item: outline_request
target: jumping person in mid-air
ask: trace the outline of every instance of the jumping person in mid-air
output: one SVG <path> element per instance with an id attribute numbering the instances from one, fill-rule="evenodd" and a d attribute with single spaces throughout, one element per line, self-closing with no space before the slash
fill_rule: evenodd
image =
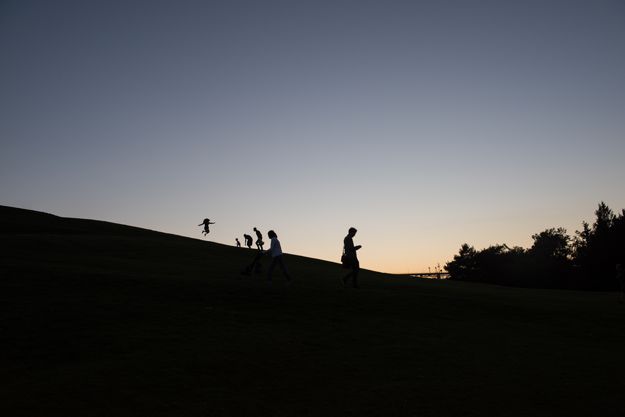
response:
<path id="1" fill-rule="evenodd" d="M 206 236 L 209 232 L 210 234 L 209 225 L 212 224 L 216 224 L 213 222 L 209 222 L 211 221 L 207 218 L 205 218 L 203 222 L 198 225 L 199 226 L 204 226 L 204 230 L 201 232 L 205 234 L 203 235 Z"/>

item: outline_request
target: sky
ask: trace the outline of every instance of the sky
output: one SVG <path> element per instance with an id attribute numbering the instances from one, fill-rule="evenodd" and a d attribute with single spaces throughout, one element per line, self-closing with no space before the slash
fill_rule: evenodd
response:
<path id="1" fill-rule="evenodd" d="M 597 204 L 602 201 L 618 212 L 625 207 L 625 5 L 621 0 L 511 1 L 504 0 L 372 1 L 185 1 L 0 1 L 0 204 L 48 212 L 60 216 L 99 219 L 203 239 L 199 225 L 205 217 L 215 222 L 206 240 L 230 245 L 257 226 L 261 231 L 276 230 L 285 252 L 338 262 L 348 227 L 356 227 L 361 267 L 389 273 L 423 272 L 451 260 L 465 242 L 479 249 L 495 244 L 530 247 L 531 235 L 552 227 L 564 227 L 573 235 L 584 220 L 592 222 Z"/>

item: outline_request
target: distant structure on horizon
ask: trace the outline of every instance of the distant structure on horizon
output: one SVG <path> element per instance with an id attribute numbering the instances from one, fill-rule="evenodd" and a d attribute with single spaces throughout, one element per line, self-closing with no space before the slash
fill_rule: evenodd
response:
<path id="1" fill-rule="evenodd" d="M 450 278 L 450 274 L 448 272 L 444 272 L 441 270 L 436 271 L 435 269 L 435 272 L 431 272 L 415 273 L 409 274 L 410 277 L 415 278 L 439 279 L 448 279 Z"/>

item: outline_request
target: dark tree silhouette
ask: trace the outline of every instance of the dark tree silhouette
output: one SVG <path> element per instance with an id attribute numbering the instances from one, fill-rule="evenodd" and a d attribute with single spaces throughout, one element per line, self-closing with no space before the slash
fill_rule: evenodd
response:
<path id="1" fill-rule="evenodd" d="M 529 250 L 532 255 L 540 258 L 553 259 L 568 259 L 572 252 L 571 248 L 569 245 L 571 239 L 567 234 L 566 229 L 562 228 L 550 228 L 540 233 L 532 235 L 532 239 L 534 240 L 533 246 Z"/>
<path id="2" fill-rule="evenodd" d="M 602 201 L 595 212 L 596 218 L 592 226 L 583 221 L 581 231 L 577 231 L 574 238 L 570 237 L 564 228 L 551 228 L 533 235 L 533 246 L 526 250 L 519 247 L 510 248 L 506 245 L 494 245 L 478 251 L 466 243 L 462 245 L 458 254 L 444 267 L 450 273 L 450 279 L 466 281 L 475 281 L 506 285 L 543 288 L 560 288 L 606 290 L 615 290 L 619 288 L 619 284 L 615 278 L 615 264 L 625 264 L 625 209 L 618 216 Z"/>
<path id="3" fill-rule="evenodd" d="M 575 252 L 575 261 L 585 282 L 587 288 L 599 290 L 614 290 L 618 288 L 618 284 L 614 278 L 614 268 L 617 263 L 623 263 L 625 251 L 625 209 L 618 216 L 602 201 L 595 212 L 595 220 L 592 226 L 583 222 L 583 230 L 577 232 L 577 237 L 574 244 Z"/>
<path id="4" fill-rule="evenodd" d="M 461 247 L 458 255 L 454 255 L 454 260 L 445 265 L 445 269 L 450 273 L 451 277 L 457 280 L 472 280 L 474 274 L 476 269 L 475 257 L 477 252 L 474 247 L 470 246 L 465 242 Z"/>

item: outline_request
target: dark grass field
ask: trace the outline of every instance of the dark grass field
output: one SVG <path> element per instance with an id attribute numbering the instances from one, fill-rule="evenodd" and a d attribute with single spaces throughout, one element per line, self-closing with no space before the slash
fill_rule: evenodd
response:
<path id="1" fill-rule="evenodd" d="M 625 306 L 617 302 L 617 294 L 518 289 L 443 281 L 420 280 L 363 271 L 360 290 L 342 289 L 340 265 L 292 255 L 284 257 L 296 281 L 288 287 L 278 270 L 271 286 L 261 276 L 241 277 L 240 270 L 253 259 L 255 252 L 111 223 L 64 218 L 0 206 L 0 307 L 0 416 L 506 416 L 625 416 Z"/>

